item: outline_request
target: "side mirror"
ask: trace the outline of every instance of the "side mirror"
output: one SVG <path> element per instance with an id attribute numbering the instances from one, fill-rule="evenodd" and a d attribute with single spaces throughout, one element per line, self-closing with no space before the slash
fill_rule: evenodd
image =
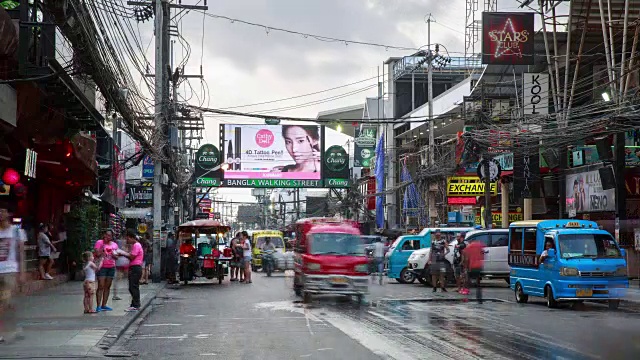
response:
<path id="1" fill-rule="evenodd" d="M 626 259 L 626 250 L 624 249 L 620 249 L 621 256 Z"/>
<path id="2" fill-rule="evenodd" d="M 556 250 L 554 249 L 550 249 L 546 251 L 548 252 L 548 257 L 554 259 L 556 258 Z"/>

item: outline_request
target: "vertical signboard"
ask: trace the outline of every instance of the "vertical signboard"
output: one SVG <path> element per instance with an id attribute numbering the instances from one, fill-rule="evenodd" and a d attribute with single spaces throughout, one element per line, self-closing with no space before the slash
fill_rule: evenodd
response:
<path id="1" fill-rule="evenodd" d="M 354 144 L 355 142 L 354 155 L 354 167 L 371 168 L 371 162 L 375 154 L 377 128 L 373 127 L 362 127 L 362 129 L 358 128 L 355 129 Z"/>
<path id="2" fill-rule="evenodd" d="M 143 159 L 143 168 L 142 170 L 143 174 L 143 178 L 147 178 L 149 179 L 154 177 L 154 165 L 153 161 L 150 156 L 145 156 Z"/>
<path id="3" fill-rule="evenodd" d="M 492 12 L 484 12 L 482 23 L 482 50 L 483 54 L 482 59 L 483 64 L 516 65 L 534 65 L 534 13 L 514 13 Z"/>
<path id="4" fill-rule="evenodd" d="M 196 153 L 195 166 L 195 179 L 193 185 L 202 187 L 209 186 L 220 186 L 220 169 L 215 169 L 220 165 L 221 155 L 217 147 L 211 144 L 205 144 L 200 147 Z"/>
<path id="5" fill-rule="evenodd" d="M 523 73 L 523 107 L 524 115 L 547 115 L 549 106 L 549 75 L 541 73 Z"/>
<path id="6" fill-rule="evenodd" d="M 521 143 L 522 146 L 517 147 L 514 152 L 514 166 L 513 175 L 516 180 L 514 183 L 514 197 L 519 200 L 526 198 L 536 198 L 540 197 L 540 163 L 539 146 L 532 141 Z"/>
<path id="7" fill-rule="evenodd" d="M 349 177 L 350 173 L 349 168 L 349 158 L 348 154 L 342 146 L 336 145 L 329 147 L 325 152 L 324 157 L 323 170 L 325 187 L 332 188 L 345 188 L 349 186 Z"/>

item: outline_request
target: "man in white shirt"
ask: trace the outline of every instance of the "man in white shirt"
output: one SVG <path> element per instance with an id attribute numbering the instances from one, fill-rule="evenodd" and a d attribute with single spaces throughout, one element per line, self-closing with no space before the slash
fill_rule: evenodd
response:
<path id="1" fill-rule="evenodd" d="M 385 247 L 381 239 L 377 238 L 374 244 L 373 253 L 374 268 L 376 269 L 379 276 L 379 282 L 381 286 L 383 283 L 384 261 L 385 251 Z M 376 273 L 372 273 L 372 279 L 376 278 L 375 277 Z"/>
<path id="2" fill-rule="evenodd" d="M 18 226 L 12 226 L 10 221 L 11 215 L 6 207 L 0 206 L 0 305 L 4 310 L 4 321 L 0 321 L 0 343 L 4 342 L 6 338 L 17 336 L 18 330 L 14 317 L 15 313 L 13 309 L 12 299 L 18 284 L 22 282 L 22 276 L 25 268 L 24 243 L 26 239 L 24 232 Z"/>

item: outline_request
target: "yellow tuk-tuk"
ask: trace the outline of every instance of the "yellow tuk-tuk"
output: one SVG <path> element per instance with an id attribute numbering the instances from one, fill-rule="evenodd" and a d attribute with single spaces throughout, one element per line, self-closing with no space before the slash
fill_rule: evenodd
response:
<path id="1" fill-rule="evenodd" d="M 252 250 L 252 270 L 256 271 L 262 267 L 262 252 L 261 250 L 267 239 L 270 239 L 271 243 L 275 246 L 277 253 L 285 253 L 286 250 L 282 232 L 277 230 L 257 230 L 253 232 L 251 240 Z"/>

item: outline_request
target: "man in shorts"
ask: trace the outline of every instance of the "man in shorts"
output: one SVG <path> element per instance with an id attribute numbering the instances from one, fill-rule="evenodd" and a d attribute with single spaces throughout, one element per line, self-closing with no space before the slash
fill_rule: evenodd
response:
<path id="1" fill-rule="evenodd" d="M 438 281 L 440 284 L 442 292 L 446 292 L 446 273 L 447 269 L 446 264 L 445 257 L 449 250 L 447 242 L 442 238 L 440 229 L 436 229 L 433 234 L 429 263 L 430 265 L 430 271 L 432 280 L 433 292 L 437 292 Z"/>
<path id="2" fill-rule="evenodd" d="M 463 233 L 457 233 L 457 242 L 454 248 L 453 264 L 454 266 L 454 275 L 456 279 L 456 284 L 458 288 L 458 293 L 463 293 L 464 287 L 464 271 L 462 261 L 462 253 L 466 246 L 464 239 L 465 237 Z"/>
<path id="3" fill-rule="evenodd" d="M 25 269 L 24 243 L 26 239 L 24 232 L 16 226 L 12 226 L 10 221 L 11 215 L 6 206 L 0 205 L 0 317 L 0 343 L 11 340 L 17 337 L 20 332 L 16 322 L 12 299 L 16 291 L 18 284 L 22 283 L 22 279 Z"/>

